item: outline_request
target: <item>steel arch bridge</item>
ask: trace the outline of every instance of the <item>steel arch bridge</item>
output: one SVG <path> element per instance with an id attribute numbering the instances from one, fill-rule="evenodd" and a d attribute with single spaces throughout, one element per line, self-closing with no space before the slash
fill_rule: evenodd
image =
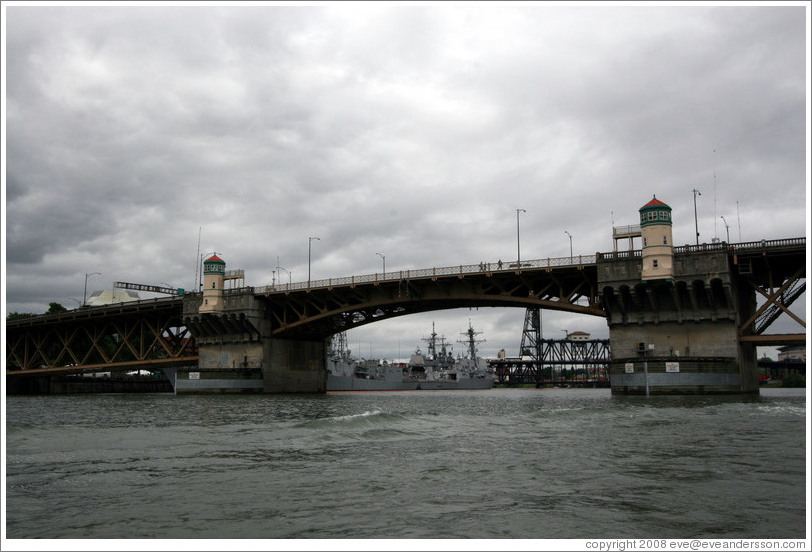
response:
<path id="1" fill-rule="evenodd" d="M 486 263 L 439 268 L 400 271 L 364 276 L 314 281 L 305 287 L 271 286 L 253 289 L 255 295 L 263 298 L 270 307 L 272 335 L 299 338 L 319 339 L 373 322 L 405 315 L 444 309 L 476 307 L 506 307 L 541 308 L 604 317 L 598 293 L 595 255 L 579 257 L 522 261 L 520 268 L 515 264 Z"/>

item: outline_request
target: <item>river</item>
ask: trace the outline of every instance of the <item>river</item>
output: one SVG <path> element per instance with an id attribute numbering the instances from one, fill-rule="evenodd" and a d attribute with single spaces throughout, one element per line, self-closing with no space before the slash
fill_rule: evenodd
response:
<path id="1" fill-rule="evenodd" d="M 485 391 L 341 393 L 323 395 L 177 396 L 170 394 L 101 394 L 6 397 L 6 527 L 8 539 L 420 539 L 805 538 L 807 410 L 805 389 L 764 389 L 759 397 L 614 397 L 606 389 L 494 389 Z"/>

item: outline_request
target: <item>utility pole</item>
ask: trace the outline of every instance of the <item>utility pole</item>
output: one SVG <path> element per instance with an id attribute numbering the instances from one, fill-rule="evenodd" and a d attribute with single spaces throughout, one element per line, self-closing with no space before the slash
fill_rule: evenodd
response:
<path id="1" fill-rule="evenodd" d="M 520 241 L 519 220 L 519 212 L 527 212 L 523 209 L 518 208 L 516 209 L 517 219 L 517 268 L 521 269 L 520 254 Z"/>
<path id="2" fill-rule="evenodd" d="M 699 240 L 698 221 L 697 217 L 696 196 L 701 194 L 701 192 L 695 188 L 692 190 L 693 194 L 694 205 L 695 217 L 695 221 L 696 241 L 696 245 L 699 245 Z"/>

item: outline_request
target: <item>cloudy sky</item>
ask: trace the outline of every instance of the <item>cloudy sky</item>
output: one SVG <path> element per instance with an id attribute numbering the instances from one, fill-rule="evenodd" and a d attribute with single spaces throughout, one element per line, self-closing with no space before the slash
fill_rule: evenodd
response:
<path id="1" fill-rule="evenodd" d="M 655 195 L 673 208 L 675 243 L 695 243 L 695 223 L 703 242 L 730 237 L 731 242 L 806 236 L 808 225 L 807 122 L 808 2 L 780 6 L 619 6 L 459 3 L 414 6 L 379 4 L 208 6 L 158 4 L 77 6 L 6 2 L 4 9 L 4 288 L 6 312 L 44 312 L 53 300 L 73 309 L 82 300 L 86 275 L 88 291 L 111 289 L 116 281 L 194 288 L 200 254 L 215 251 L 233 268 L 244 268 L 248 285 L 307 280 L 309 243 L 312 279 L 380 272 L 385 258 L 387 271 L 516 259 L 518 208 L 522 259 L 538 259 L 612 251 L 611 226 L 637 223 L 638 209 Z M 352 331 L 349 345 L 363 356 L 406 357 L 435 326 L 454 345 L 470 322 L 481 335 L 480 354 L 517 353 L 525 314 L 521 309 L 468 309 L 403 317 Z M 609 332 L 603 319 L 547 312 L 542 317 L 544 338 L 562 338 L 565 331 L 583 330 L 605 339 Z"/>

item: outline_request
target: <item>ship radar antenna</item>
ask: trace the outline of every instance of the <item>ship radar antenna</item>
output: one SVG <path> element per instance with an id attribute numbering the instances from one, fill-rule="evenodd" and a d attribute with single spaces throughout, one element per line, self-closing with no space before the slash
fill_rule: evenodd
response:
<path id="1" fill-rule="evenodd" d="M 469 318 L 469 326 L 467 331 L 460 334 L 468 338 L 464 340 L 458 340 L 459 343 L 466 344 L 468 348 L 468 354 L 470 359 L 475 360 L 477 356 L 477 345 L 485 342 L 487 340 L 479 340 L 475 339 L 476 336 L 481 334 L 483 332 L 476 332 L 473 328 Z"/>

